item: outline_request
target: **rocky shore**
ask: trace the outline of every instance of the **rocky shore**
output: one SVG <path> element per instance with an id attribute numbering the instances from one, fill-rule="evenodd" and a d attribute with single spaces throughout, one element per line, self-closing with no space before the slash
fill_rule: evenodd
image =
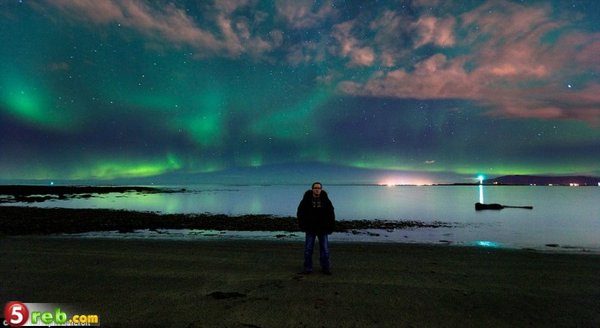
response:
<path id="1" fill-rule="evenodd" d="M 39 235 L 63 233 L 79 233 L 95 231 L 109 231 L 130 232 L 140 229 L 186 229 L 240 231 L 279 231 L 294 232 L 299 230 L 296 218 L 290 217 L 278 217 L 267 215 L 254 215 L 232 216 L 217 214 L 163 214 L 152 212 L 142 212 L 122 210 L 96 209 L 41 208 L 35 207 L 1 206 L 0 215 L 0 234 L 11 235 Z M 418 221 L 353 220 L 352 221 L 336 221 L 336 232 L 351 232 L 356 230 L 373 229 L 383 229 L 387 230 L 426 227 L 447 227 L 448 223 L 426 223 Z"/>
<path id="2" fill-rule="evenodd" d="M 31 185 L 0 185 L 0 203 L 14 203 L 18 202 L 29 203 L 35 203 L 44 202 L 50 200 L 62 200 L 76 198 L 89 198 L 97 195 L 111 193 L 127 193 L 131 192 L 144 193 L 155 193 L 174 192 L 174 190 L 150 187 L 132 186 L 75 186 Z"/>

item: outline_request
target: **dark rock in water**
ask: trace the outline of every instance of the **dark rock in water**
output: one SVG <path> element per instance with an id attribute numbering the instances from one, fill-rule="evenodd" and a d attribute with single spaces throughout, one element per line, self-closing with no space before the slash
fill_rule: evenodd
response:
<path id="1" fill-rule="evenodd" d="M 487 209 L 500 210 L 504 208 L 499 204 L 484 204 L 477 202 L 479 203 L 475 203 L 475 210 L 485 210 Z"/>
<path id="2" fill-rule="evenodd" d="M 478 203 L 475 203 L 475 210 L 501 210 L 505 208 L 514 208 L 529 209 L 533 209 L 533 206 L 517 206 L 503 205 L 495 203 L 488 204 Z"/>
<path id="3" fill-rule="evenodd" d="M 478 210 L 487 210 L 485 209 L 494 210 L 500 210 L 504 208 L 505 207 L 500 204 L 493 203 L 491 204 L 485 204 L 481 203 L 477 202 L 479 203 L 475 203 L 475 209 Z"/>

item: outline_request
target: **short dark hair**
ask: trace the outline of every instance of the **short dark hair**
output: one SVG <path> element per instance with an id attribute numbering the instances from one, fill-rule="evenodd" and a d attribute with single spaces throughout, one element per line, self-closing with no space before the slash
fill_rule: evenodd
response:
<path id="1" fill-rule="evenodd" d="M 314 189 L 314 186 L 318 184 L 319 185 L 322 187 L 322 183 L 318 182 L 314 182 L 311 186 L 311 189 Z"/>

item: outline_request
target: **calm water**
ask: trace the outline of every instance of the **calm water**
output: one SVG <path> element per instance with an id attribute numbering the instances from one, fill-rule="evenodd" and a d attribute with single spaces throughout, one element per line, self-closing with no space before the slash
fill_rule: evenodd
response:
<path id="1" fill-rule="evenodd" d="M 331 240 L 353 240 L 448 243 L 453 244 L 510 247 L 528 247 L 540 249 L 581 250 L 600 251 L 600 187 L 486 186 L 343 186 L 325 186 L 335 207 L 337 220 L 370 219 L 436 221 L 453 223 L 451 228 L 420 229 L 388 231 L 373 231 L 369 234 L 334 234 Z M 307 186 L 286 186 L 282 185 L 266 186 L 225 186 L 201 185 L 185 187 L 188 192 L 143 195 L 137 194 L 120 195 L 111 194 L 85 199 L 46 202 L 35 206 L 81 208 L 108 208 L 163 212 L 168 213 L 222 213 L 231 215 L 250 214 L 270 214 L 278 216 L 295 216 L 296 208 Z M 500 211 L 474 211 L 474 203 L 482 200 L 486 203 L 499 203 L 505 205 L 533 206 L 534 210 L 518 209 L 504 209 Z"/>

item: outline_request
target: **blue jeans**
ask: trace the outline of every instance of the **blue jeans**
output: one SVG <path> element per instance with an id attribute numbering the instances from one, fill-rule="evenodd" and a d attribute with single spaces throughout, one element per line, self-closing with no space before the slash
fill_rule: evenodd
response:
<path id="1" fill-rule="evenodd" d="M 313 263 L 312 258 L 315 241 L 317 237 L 319 241 L 320 259 L 320 265 L 322 270 L 326 271 L 330 270 L 329 251 L 328 234 L 318 234 L 306 232 L 305 240 L 304 257 L 304 270 L 310 273 L 313 269 Z"/>

